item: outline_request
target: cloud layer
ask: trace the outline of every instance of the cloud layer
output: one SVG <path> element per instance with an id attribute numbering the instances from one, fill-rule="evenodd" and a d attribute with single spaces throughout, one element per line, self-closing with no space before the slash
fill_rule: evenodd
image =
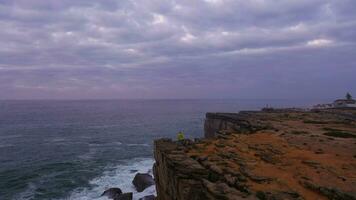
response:
<path id="1" fill-rule="evenodd" d="M 83 0 L 1 0 L 0 8 L 0 99 L 15 98 L 258 98 L 276 98 L 333 97 L 343 94 L 347 91 L 356 92 L 355 76 L 356 72 L 356 6 L 354 0 L 224 0 L 139 0 L 103 0 L 99 1 Z"/>

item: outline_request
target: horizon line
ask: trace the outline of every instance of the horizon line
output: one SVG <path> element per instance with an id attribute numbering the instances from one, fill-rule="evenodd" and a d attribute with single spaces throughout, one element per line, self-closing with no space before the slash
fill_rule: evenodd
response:
<path id="1" fill-rule="evenodd" d="M 86 101 L 109 100 L 322 100 L 335 99 L 332 97 L 323 98 L 81 98 L 83 99 L 77 98 L 63 98 L 59 99 L 55 98 L 32 98 L 34 99 L 27 98 L 1 99 L 0 100 L 1 101 Z"/>

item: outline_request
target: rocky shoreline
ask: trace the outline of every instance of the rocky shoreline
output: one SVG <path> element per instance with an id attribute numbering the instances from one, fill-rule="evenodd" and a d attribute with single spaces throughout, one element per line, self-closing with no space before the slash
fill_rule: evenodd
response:
<path id="1" fill-rule="evenodd" d="M 148 173 L 136 173 L 136 174 L 132 182 L 132 183 L 135 188 L 137 192 L 142 192 L 149 187 L 155 185 L 155 182 L 153 177 Z M 132 200 L 133 198 L 133 193 L 131 192 L 124 192 L 119 188 L 114 187 L 106 190 L 101 194 L 101 196 L 105 196 L 110 199 L 117 200 Z M 152 200 L 156 199 L 154 195 L 148 195 L 138 199 L 141 200 Z"/>
<path id="2" fill-rule="evenodd" d="M 200 139 L 175 141 L 168 139 L 159 139 L 154 142 L 154 153 L 155 163 L 153 167 L 154 178 L 149 174 L 137 174 L 132 182 L 138 192 L 142 192 L 146 188 L 155 184 L 157 196 L 152 195 L 141 198 L 140 200 L 208 200 L 220 199 L 229 200 L 248 199 L 271 200 L 286 200 L 290 199 L 301 200 L 329 199 L 334 200 L 356 200 L 356 109 L 335 109 L 306 111 L 298 109 L 267 109 L 269 110 L 234 113 L 207 113 L 204 126 L 205 138 Z M 102 194 L 114 200 L 133 200 L 132 193 L 124 193 L 118 188 L 111 188 Z"/>

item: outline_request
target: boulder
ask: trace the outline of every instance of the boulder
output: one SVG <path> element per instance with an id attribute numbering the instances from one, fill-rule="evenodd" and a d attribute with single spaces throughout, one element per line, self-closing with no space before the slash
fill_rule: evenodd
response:
<path id="1" fill-rule="evenodd" d="M 102 193 L 101 197 L 102 196 L 106 196 L 111 199 L 115 199 L 117 196 L 122 194 L 122 192 L 120 188 L 111 188 L 106 190 Z"/>
<path id="2" fill-rule="evenodd" d="M 117 197 L 116 196 L 114 200 L 132 200 L 133 198 L 133 193 L 131 192 L 129 193 L 123 193 L 119 195 Z"/>
<path id="3" fill-rule="evenodd" d="M 149 196 L 145 196 L 139 199 L 140 200 L 155 200 L 155 196 L 153 195 L 147 195 Z"/>
<path id="4" fill-rule="evenodd" d="M 132 182 L 138 192 L 142 192 L 144 190 L 148 187 L 155 184 L 153 177 L 150 174 L 146 173 L 137 173 L 135 176 L 133 181 Z"/>

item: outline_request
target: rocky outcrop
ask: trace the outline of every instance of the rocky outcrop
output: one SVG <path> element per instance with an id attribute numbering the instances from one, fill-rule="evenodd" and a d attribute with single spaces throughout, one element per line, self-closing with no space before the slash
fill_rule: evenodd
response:
<path id="1" fill-rule="evenodd" d="M 114 200 L 132 200 L 133 198 L 133 193 L 131 192 L 129 193 L 123 193 L 114 198 Z"/>
<path id="2" fill-rule="evenodd" d="M 122 193 L 122 190 L 119 188 L 110 188 L 106 190 L 105 190 L 101 196 L 106 196 L 110 199 L 119 200 L 132 200 L 133 196 L 133 193 L 132 192 L 128 193 Z"/>
<path id="3" fill-rule="evenodd" d="M 137 173 L 134 178 L 132 182 L 137 191 L 140 192 L 144 191 L 146 188 L 151 186 L 155 184 L 155 182 L 153 178 L 150 174 L 146 173 Z M 131 192 L 125 193 L 124 194 L 120 188 L 109 188 L 102 193 L 101 196 L 105 196 L 110 199 L 119 200 L 132 200 L 133 198 L 133 193 Z M 148 195 L 141 198 L 139 199 L 141 200 L 154 200 L 156 196 L 152 195 Z"/>
<path id="4" fill-rule="evenodd" d="M 119 188 L 110 188 L 106 190 L 102 193 L 101 197 L 102 196 L 107 196 L 109 199 L 113 199 L 117 197 L 122 194 L 122 190 Z"/>
<path id="5" fill-rule="evenodd" d="M 355 177 L 356 165 L 356 139 L 352 137 L 344 138 L 338 136 L 347 133 L 356 136 L 356 122 L 351 116 L 356 116 L 356 111 L 347 114 L 336 111 L 328 112 L 309 112 L 289 110 L 279 110 L 264 112 L 245 112 L 237 114 L 215 113 L 208 113 L 205 125 L 207 139 L 198 140 L 194 142 L 187 140 L 177 142 L 167 139 L 156 140 L 154 144 L 154 154 L 156 162 L 154 166 L 154 173 L 158 200 L 203 200 L 224 199 L 228 200 L 249 199 L 273 199 L 280 200 L 288 199 L 305 200 L 323 199 L 356 200 L 356 181 Z"/>
<path id="6" fill-rule="evenodd" d="M 145 196 L 139 199 L 140 200 L 155 200 L 155 196 L 153 195 L 147 195 L 149 196 Z"/>
<path id="7" fill-rule="evenodd" d="M 137 173 L 135 176 L 133 181 L 132 182 L 138 192 L 141 192 L 145 190 L 146 188 L 155 184 L 155 182 L 153 178 L 150 174 L 146 173 Z"/>
<path id="8" fill-rule="evenodd" d="M 157 197 L 158 200 L 198 200 L 202 199 L 207 200 L 211 200 L 218 199 L 222 196 L 227 197 L 223 199 L 236 199 L 236 197 L 241 197 L 240 194 L 242 195 L 238 190 L 231 188 L 225 183 L 216 183 L 214 173 L 200 164 L 197 160 L 192 159 L 188 155 L 184 153 L 185 148 L 189 148 L 180 143 L 176 143 L 166 139 L 163 139 L 155 141 L 155 156 L 156 162 L 154 166 L 154 174 L 156 179 Z"/>
<path id="9" fill-rule="evenodd" d="M 263 115 L 261 115 L 257 112 L 249 111 L 237 113 L 207 113 L 205 119 L 204 128 L 205 138 L 213 138 L 221 131 L 225 131 L 243 133 L 247 134 L 256 132 L 256 131 L 268 129 L 272 129 L 271 125 L 263 121 Z"/>

